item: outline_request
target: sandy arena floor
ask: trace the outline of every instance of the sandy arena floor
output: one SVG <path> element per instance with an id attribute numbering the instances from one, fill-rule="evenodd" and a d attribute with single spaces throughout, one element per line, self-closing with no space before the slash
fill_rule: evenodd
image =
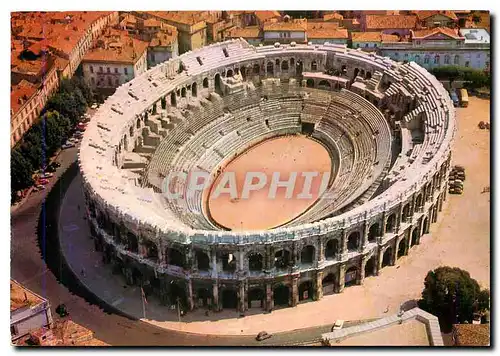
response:
<path id="1" fill-rule="evenodd" d="M 211 217 L 219 224 L 232 230 L 248 230 L 269 229 L 283 224 L 300 215 L 317 200 L 323 173 L 331 171 L 331 160 L 328 152 L 320 143 L 302 136 L 290 136 L 267 140 L 254 146 L 229 163 L 215 181 L 211 189 L 208 204 Z M 264 173 L 267 178 L 267 183 L 262 189 L 251 191 L 248 200 L 241 197 L 247 171 Z M 234 199 L 228 194 L 222 194 L 216 197 L 214 193 L 221 180 L 222 175 L 227 172 L 235 172 L 238 199 Z M 297 173 L 293 192 L 290 198 L 286 197 L 287 190 L 283 188 L 277 188 L 275 199 L 269 197 L 272 178 L 274 172 L 279 173 L 279 181 L 287 181 L 293 171 Z M 301 172 L 319 172 L 318 176 L 312 179 L 310 192 L 312 197 L 307 199 L 297 197 L 303 191 L 305 179 Z M 257 178 L 252 182 L 257 183 Z"/>

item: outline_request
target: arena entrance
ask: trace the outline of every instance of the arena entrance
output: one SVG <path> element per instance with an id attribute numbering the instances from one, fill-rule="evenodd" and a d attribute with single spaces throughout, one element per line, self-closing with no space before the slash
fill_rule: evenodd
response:
<path id="1" fill-rule="evenodd" d="M 335 276 L 333 273 L 329 273 L 324 279 L 323 277 L 322 283 L 323 295 L 327 295 L 332 294 L 335 292 L 335 288 L 336 280 Z"/>
<path id="2" fill-rule="evenodd" d="M 345 287 L 347 287 L 352 286 L 357 284 L 358 270 L 355 266 L 351 267 L 345 272 Z"/>
<path id="3" fill-rule="evenodd" d="M 309 136 L 313 134 L 314 130 L 314 123 L 302 122 L 301 126 L 302 128 L 302 134 Z"/>
<path id="4" fill-rule="evenodd" d="M 225 309 L 237 309 L 238 307 L 238 298 L 237 293 L 235 290 L 231 289 L 224 289 L 222 292 L 222 308 Z"/>
<path id="5" fill-rule="evenodd" d="M 290 294 L 290 288 L 287 286 L 282 284 L 274 288 L 273 293 L 274 306 L 289 306 Z"/>
<path id="6" fill-rule="evenodd" d="M 313 285 L 311 281 L 306 281 L 302 283 L 301 283 L 298 288 L 299 294 L 299 301 L 303 301 L 312 300 L 313 294 Z"/>
<path id="7" fill-rule="evenodd" d="M 249 289 L 248 294 L 248 308 L 263 308 L 264 306 L 265 297 L 265 293 L 263 289 L 261 288 L 255 287 L 257 288 L 253 288 Z"/>

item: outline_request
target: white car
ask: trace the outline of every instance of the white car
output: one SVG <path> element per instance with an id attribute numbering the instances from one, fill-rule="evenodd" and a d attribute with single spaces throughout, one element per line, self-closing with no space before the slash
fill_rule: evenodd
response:
<path id="1" fill-rule="evenodd" d="M 73 147 L 75 147 L 75 144 L 71 142 L 67 141 L 66 143 L 62 145 L 62 149 L 67 149 Z"/>

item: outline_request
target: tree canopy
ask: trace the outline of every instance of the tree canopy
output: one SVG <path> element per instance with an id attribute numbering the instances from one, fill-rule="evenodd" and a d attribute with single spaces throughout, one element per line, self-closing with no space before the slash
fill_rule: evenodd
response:
<path id="1" fill-rule="evenodd" d="M 480 289 L 478 282 L 470 276 L 469 272 L 461 269 L 444 266 L 428 272 L 424 282 L 425 287 L 422 293 L 422 298 L 418 301 L 419 307 L 437 316 L 441 322 L 442 328 L 446 329 L 450 328 L 452 324 L 459 323 L 472 322 L 475 313 L 489 310 L 489 291 Z"/>

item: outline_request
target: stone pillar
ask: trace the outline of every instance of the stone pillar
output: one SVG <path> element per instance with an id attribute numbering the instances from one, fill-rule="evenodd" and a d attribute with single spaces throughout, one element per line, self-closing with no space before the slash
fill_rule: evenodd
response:
<path id="1" fill-rule="evenodd" d="M 323 271 L 319 271 L 317 272 L 316 285 L 316 300 L 320 300 L 323 296 L 323 288 L 322 283 L 323 275 Z"/>
<path id="2" fill-rule="evenodd" d="M 347 264 L 343 263 L 339 265 L 339 271 L 338 276 L 339 276 L 338 280 L 337 291 L 335 292 L 340 293 L 344 290 L 345 284 L 345 279 L 346 265 Z"/>
<path id="3" fill-rule="evenodd" d="M 220 310 L 219 301 L 219 294 L 217 282 L 214 282 L 213 285 L 213 307 L 214 311 L 218 311 Z"/>
<path id="4" fill-rule="evenodd" d="M 270 312 L 273 310 L 274 306 L 273 291 L 272 286 L 270 282 L 269 282 L 267 283 L 266 284 L 266 311 Z"/>
<path id="5" fill-rule="evenodd" d="M 382 264 L 383 260 L 384 250 L 381 248 L 379 248 L 378 254 L 377 269 L 379 272 L 382 267 Z"/>
<path id="6" fill-rule="evenodd" d="M 324 257 L 325 254 L 324 249 L 324 239 L 320 237 L 319 240 L 319 247 L 318 251 L 319 255 L 317 259 L 318 263 L 319 263 L 323 262 L 325 258 Z"/>
<path id="7" fill-rule="evenodd" d="M 299 299 L 298 288 L 298 275 L 292 277 L 292 291 L 291 302 L 291 306 L 294 307 L 298 304 Z"/>
<path id="8" fill-rule="evenodd" d="M 395 243 L 393 248 L 392 249 L 392 253 L 390 265 L 393 266 L 395 265 L 397 257 L 397 251 L 398 253 L 397 247 L 398 247 L 396 243 Z M 397 240 L 396 241 L 397 243 Z"/>
<path id="9" fill-rule="evenodd" d="M 246 295 L 246 285 L 245 281 L 241 281 L 239 284 L 239 289 L 238 293 L 239 299 L 239 308 L 238 308 L 240 313 L 244 313 L 247 309 L 246 300 L 247 300 Z"/>
<path id="10" fill-rule="evenodd" d="M 367 261 L 367 260 L 364 256 L 361 261 L 361 268 L 358 274 L 357 275 L 357 284 L 362 284 L 364 283 L 365 275 L 365 269 Z"/>
<path id="11" fill-rule="evenodd" d="M 190 311 L 192 311 L 194 308 L 194 302 L 192 286 L 192 280 L 190 279 L 188 279 L 187 284 L 187 292 L 188 306 Z"/>
<path id="12" fill-rule="evenodd" d="M 369 228 L 369 223 L 366 219 L 364 222 L 364 228 L 362 232 L 361 241 L 361 250 L 364 251 L 368 242 Z"/>
<path id="13" fill-rule="evenodd" d="M 298 244 L 299 243 L 295 242 L 293 243 L 293 247 L 292 256 L 294 269 L 297 266 L 300 260 L 300 258 L 298 248 Z"/>
<path id="14" fill-rule="evenodd" d="M 383 238 L 386 232 L 386 227 L 387 219 L 386 212 L 385 209 L 382 215 L 382 219 L 381 234 L 380 234 L 382 237 Z"/>
<path id="15" fill-rule="evenodd" d="M 415 212 L 415 203 L 416 197 L 415 199 L 415 194 L 413 194 L 411 199 L 409 211 L 409 222 L 412 223 L 413 221 L 413 216 Z"/>
<path id="16" fill-rule="evenodd" d="M 346 233 L 344 228 L 342 231 L 341 241 L 340 252 L 341 253 L 340 260 L 345 260 L 347 257 L 347 238 Z"/>
<path id="17" fill-rule="evenodd" d="M 211 261 L 212 267 L 211 265 L 212 271 L 212 278 L 217 278 L 218 273 L 217 262 L 217 254 L 215 249 L 214 248 L 211 252 Z"/>
<path id="18" fill-rule="evenodd" d="M 243 250 L 239 250 L 238 253 L 238 270 L 241 272 L 245 270 L 244 265 L 245 254 Z"/>

